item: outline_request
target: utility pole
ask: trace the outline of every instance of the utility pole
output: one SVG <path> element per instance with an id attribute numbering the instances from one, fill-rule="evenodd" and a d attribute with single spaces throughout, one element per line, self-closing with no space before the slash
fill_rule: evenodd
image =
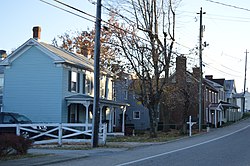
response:
<path id="1" fill-rule="evenodd" d="M 200 133 L 202 126 L 201 128 L 202 118 L 202 110 L 203 112 L 202 105 L 203 107 L 202 101 L 203 103 L 202 98 L 202 82 L 203 78 L 202 67 L 202 44 L 203 30 L 202 19 L 202 15 L 206 13 L 204 12 L 202 12 L 202 6 L 199 13 L 196 13 L 200 15 L 200 25 L 199 40 L 199 55 L 200 71 L 199 87 L 199 131 Z"/>
<path id="2" fill-rule="evenodd" d="M 246 52 L 244 53 L 246 53 L 245 62 L 245 73 L 244 82 L 244 86 L 243 99 L 243 114 L 245 111 L 245 97 L 246 83 L 246 78 L 247 64 L 247 54 L 249 53 L 246 48 Z"/>
<path id="3" fill-rule="evenodd" d="M 99 66 L 100 60 L 100 40 L 101 22 L 101 0 L 97 0 L 96 14 L 95 31 L 95 37 L 94 56 L 94 99 L 93 110 L 92 129 L 92 137 L 91 144 L 93 148 L 96 147 L 98 147 L 98 142 L 99 122 L 100 110 L 99 106 L 100 102 L 99 103 L 100 97 L 99 99 L 100 93 L 100 64 Z"/>

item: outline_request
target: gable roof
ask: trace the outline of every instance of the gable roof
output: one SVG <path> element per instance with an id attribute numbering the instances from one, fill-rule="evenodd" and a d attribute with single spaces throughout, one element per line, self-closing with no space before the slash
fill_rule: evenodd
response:
<path id="1" fill-rule="evenodd" d="M 19 47 L 5 59 L 2 61 L 0 65 L 6 66 L 10 65 L 13 61 L 20 56 L 26 51 L 30 48 L 34 46 L 43 52 L 51 58 L 54 62 L 55 63 L 63 63 L 72 65 L 76 66 L 80 68 L 87 69 L 93 71 L 94 69 L 94 65 L 93 60 L 87 58 L 82 56 L 78 55 L 72 53 L 48 44 L 42 42 L 38 42 L 38 41 L 32 38 L 31 38 Z"/>
<path id="2" fill-rule="evenodd" d="M 39 42 L 36 40 L 32 38 L 31 38 L 19 47 L 5 59 L 0 63 L 0 65 L 4 66 L 8 66 L 9 65 L 17 58 L 26 51 L 33 46 L 34 46 L 43 52 L 47 55 L 57 64 L 59 63 L 64 64 L 68 64 L 85 70 L 94 71 L 94 60 L 86 57 L 79 54 L 76 54 L 65 50 L 54 46 L 43 42 Z M 112 71 L 107 70 L 103 71 L 103 69 L 101 72 L 106 74 L 113 75 Z"/>

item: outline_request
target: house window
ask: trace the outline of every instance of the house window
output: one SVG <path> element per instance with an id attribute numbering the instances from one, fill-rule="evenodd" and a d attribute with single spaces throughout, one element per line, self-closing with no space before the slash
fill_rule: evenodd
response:
<path id="1" fill-rule="evenodd" d="M 91 95 L 92 94 L 93 84 L 91 77 L 86 77 L 85 91 L 87 95 L 88 94 Z"/>
<path id="2" fill-rule="evenodd" d="M 133 119 L 140 119 L 140 112 L 138 111 L 134 111 L 133 114 Z"/>
<path id="3" fill-rule="evenodd" d="M 105 83 L 105 93 L 104 91 L 105 95 L 105 98 L 108 98 L 110 96 L 109 93 L 109 78 L 107 76 Z"/>
<path id="4" fill-rule="evenodd" d="M 209 102 L 212 102 L 212 93 L 209 89 Z"/>
<path id="5" fill-rule="evenodd" d="M 4 93 L 3 92 L 3 90 L 4 78 L 3 77 L 0 77 L 0 94 Z"/>
<path id="6" fill-rule="evenodd" d="M 76 72 L 72 71 L 69 71 L 69 79 L 68 90 L 71 92 L 79 92 L 80 87 L 79 86 L 80 78 L 80 74 Z"/>
<path id="7" fill-rule="evenodd" d="M 208 94 L 208 89 L 206 89 L 206 95 L 205 93 L 206 101 L 208 101 L 208 97 L 209 93 Z"/>
<path id="8" fill-rule="evenodd" d="M 116 93 L 115 84 L 116 83 L 112 82 L 112 97 L 115 102 L 116 100 Z"/>
<path id="9" fill-rule="evenodd" d="M 128 91 L 126 89 L 124 92 L 124 99 L 127 100 L 128 98 Z"/>

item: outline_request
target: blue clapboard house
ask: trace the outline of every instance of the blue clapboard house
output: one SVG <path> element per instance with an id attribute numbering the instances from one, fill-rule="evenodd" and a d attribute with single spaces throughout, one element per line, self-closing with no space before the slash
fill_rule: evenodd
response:
<path id="1" fill-rule="evenodd" d="M 63 50 L 54 46 L 40 41 L 41 27 L 33 27 L 33 37 L 27 41 L 1 62 L 1 66 L 4 66 L 4 77 L 3 100 L 2 111 L 11 112 L 16 112 L 25 115 L 35 122 L 74 123 L 84 123 L 88 124 L 92 123 L 93 106 L 94 90 L 93 92 L 94 70 L 93 60 L 83 56 Z M 119 102 L 113 100 L 113 79 L 114 75 L 108 71 L 101 71 L 100 86 L 100 123 L 106 122 L 108 125 L 108 132 L 114 132 L 118 126 L 124 133 L 125 117 L 124 119 L 127 104 Z M 117 116 L 121 114 L 122 116 Z"/>

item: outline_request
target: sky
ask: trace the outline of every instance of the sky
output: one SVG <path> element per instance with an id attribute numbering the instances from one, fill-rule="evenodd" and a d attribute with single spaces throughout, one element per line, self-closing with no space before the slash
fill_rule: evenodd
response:
<path id="1" fill-rule="evenodd" d="M 214 78 L 222 78 L 235 80 L 237 92 L 242 92 L 244 86 L 245 64 L 246 50 L 250 50 L 250 0 L 213 0 L 227 5 L 223 5 L 207 0 L 182 0 L 176 10 L 176 51 L 187 56 L 188 60 L 188 69 L 190 70 L 195 66 L 199 66 L 199 57 L 193 53 L 191 55 L 189 50 L 198 46 L 199 38 L 199 14 L 201 7 L 206 14 L 203 15 L 203 24 L 205 28 L 203 35 L 203 41 L 210 45 L 205 47 L 202 54 L 203 60 L 203 69 L 204 75 L 213 75 Z M 66 32 L 70 32 L 81 31 L 94 28 L 94 23 L 82 18 L 56 8 L 45 3 L 39 0 L 6 0 L 1 2 L 1 11 L 0 18 L 1 22 L 0 31 L 0 49 L 6 50 L 8 53 L 17 48 L 30 38 L 32 37 L 32 28 L 35 26 L 41 26 L 41 41 L 51 43 L 54 38 Z M 60 0 L 63 2 L 73 6 L 83 11 L 92 15 L 96 15 L 96 6 L 92 4 L 87 0 Z M 247 65 L 247 79 L 246 88 L 250 87 L 250 56 Z M 52 0 L 43 0 L 56 5 L 65 8 Z M 93 20 L 95 19 L 74 11 L 73 12 Z M 108 20 L 103 12 L 102 18 Z"/>

